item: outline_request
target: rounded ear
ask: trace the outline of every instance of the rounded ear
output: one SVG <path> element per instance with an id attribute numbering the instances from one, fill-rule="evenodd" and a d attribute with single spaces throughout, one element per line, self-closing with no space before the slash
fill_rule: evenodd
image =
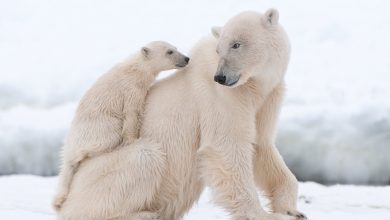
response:
<path id="1" fill-rule="evenodd" d="M 141 50 L 142 53 L 144 57 L 148 57 L 149 53 L 150 53 L 150 49 L 146 47 L 142 47 Z"/>
<path id="2" fill-rule="evenodd" d="M 211 31 L 214 37 L 218 39 L 220 37 L 221 29 L 223 28 L 215 26 L 213 27 L 212 27 Z"/>
<path id="3" fill-rule="evenodd" d="M 273 8 L 269 9 L 265 12 L 263 19 L 265 24 L 270 25 L 277 25 L 279 20 L 279 14 L 278 10 L 277 10 Z"/>

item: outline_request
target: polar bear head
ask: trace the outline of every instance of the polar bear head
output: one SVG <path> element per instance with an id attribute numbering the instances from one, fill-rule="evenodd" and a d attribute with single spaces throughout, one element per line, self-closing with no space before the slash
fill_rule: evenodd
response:
<path id="1" fill-rule="evenodd" d="M 181 68 L 186 66 L 190 59 L 186 56 L 179 52 L 176 47 L 164 41 L 154 41 L 141 48 L 141 52 L 146 65 L 159 72 L 161 71 Z"/>
<path id="2" fill-rule="evenodd" d="M 270 9 L 263 14 L 251 11 L 242 12 L 228 21 L 223 27 L 212 27 L 212 34 L 218 39 L 218 44 L 216 50 L 219 56 L 218 69 L 214 76 L 214 80 L 219 83 L 226 86 L 235 87 L 246 83 L 251 78 L 260 80 L 264 83 L 272 83 L 268 80 L 279 81 L 283 78 L 289 60 L 290 48 L 288 37 L 279 23 L 279 12 L 274 9 Z"/>

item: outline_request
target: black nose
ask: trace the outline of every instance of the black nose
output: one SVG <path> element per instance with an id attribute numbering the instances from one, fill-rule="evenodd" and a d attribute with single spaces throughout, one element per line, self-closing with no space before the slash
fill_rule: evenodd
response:
<path id="1" fill-rule="evenodd" d="M 185 57 L 186 64 L 187 63 L 188 63 L 190 59 L 189 57 Z"/>
<path id="2" fill-rule="evenodd" d="M 217 83 L 224 84 L 226 81 L 226 76 L 222 74 L 218 74 L 214 76 L 214 81 L 219 82 Z"/>

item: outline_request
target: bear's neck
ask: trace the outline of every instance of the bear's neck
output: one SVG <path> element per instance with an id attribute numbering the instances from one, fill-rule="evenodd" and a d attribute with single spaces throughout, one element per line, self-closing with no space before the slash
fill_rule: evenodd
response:
<path id="1" fill-rule="evenodd" d="M 279 77 L 272 76 L 272 74 L 264 74 L 264 75 L 257 77 L 253 77 L 253 86 L 255 86 L 261 95 L 262 97 L 266 97 L 276 86 L 282 82 L 282 79 Z"/>

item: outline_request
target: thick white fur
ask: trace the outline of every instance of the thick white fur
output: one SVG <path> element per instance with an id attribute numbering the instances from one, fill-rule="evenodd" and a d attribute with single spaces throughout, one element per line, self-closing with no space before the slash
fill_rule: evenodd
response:
<path id="1" fill-rule="evenodd" d="M 77 170 L 81 162 L 88 158 L 95 157 L 103 153 L 109 152 L 121 145 L 125 145 L 133 143 L 139 136 L 140 122 L 143 111 L 145 98 L 148 91 L 155 78 L 159 72 L 170 69 L 177 69 L 177 64 L 186 65 L 185 56 L 176 51 L 176 48 L 165 42 L 155 41 L 142 48 L 139 52 L 123 62 L 117 65 L 104 75 L 89 89 L 80 102 L 73 121 L 67 138 L 62 150 L 63 156 L 62 168 L 59 177 L 59 183 L 58 192 L 54 199 L 53 204 L 54 208 L 58 211 L 67 197 L 68 193 L 74 174 Z M 171 49 L 174 53 L 170 54 L 165 53 Z"/>
<path id="2" fill-rule="evenodd" d="M 198 199 L 205 185 L 210 186 L 214 194 L 214 201 L 228 211 L 234 219 L 264 220 L 269 219 L 305 219 L 296 209 L 297 191 L 297 180 L 284 163 L 274 144 L 276 124 L 284 92 L 284 83 L 283 78 L 288 64 L 290 49 L 287 36 L 274 16 L 277 11 L 272 9 L 263 15 L 256 12 L 244 12 L 231 19 L 223 28 L 214 31 L 219 39 L 208 37 L 199 42 L 192 51 L 190 65 L 170 77 L 155 84 L 148 95 L 144 118 L 139 139 L 136 143 L 89 160 L 82 165 L 77 173 L 68 198 L 60 212 L 60 218 L 64 220 L 83 219 L 87 220 L 120 219 L 156 219 L 173 220 L 180 219 Z M 226 65 L 235 69 L 228 74 L 241 74 L 240 80 L 232 87 L 222 86 L 213 81 L 214 74 L 220 69 L 227 69 Z M 258 197 L 257 188 L 268 194 L 274 213 L 266 213 L 261 206 Z M 240 56 L 229 49 L 232 41 L 246 40 Z M 246 65 L 241 65 L 238 60 Z"/>

